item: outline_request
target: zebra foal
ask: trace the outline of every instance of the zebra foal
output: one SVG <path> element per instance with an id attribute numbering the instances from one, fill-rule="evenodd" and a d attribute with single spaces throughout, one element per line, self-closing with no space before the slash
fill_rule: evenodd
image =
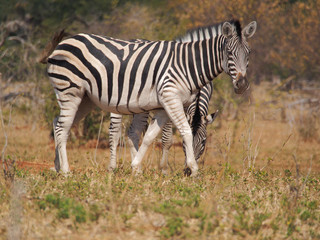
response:
<path id="1" fill-rule="evenodd" d="M 141 145 L 132 163 L 133 171 L 140 171 L 142 159 L 147 149 L 161 129 L 170 119 L 182 136 L 185 143 L 186 164 L 191 170 L 193 176 L 197 174 L 198 166 L 195 160 L 192 142 L 192 132 L 184 112 L 184 107 L 188 106 L 193 102 L 201 88 L 207 84 L 223 71 L 231 76 L 235 92 L 239 94 L 243 93 L 249 86 L 246 76 L 249 53 L 249 47 L 246 39 L 254 35 L 256 28 L 256 22 L 251 23 L 242 29 L 239 21 L 222 22 L 216 26 L 217 34 L 207 39 L 183 43 L 172 41 L 155 41 L 139 40 L 127 41 L 90 34 L 79 34 L 62 41 L 57 45 L 53 52 L 48 51 L 42 61 L 47 63 L 47 70 L 50 81 L 54 89 L 60 108 L 60 115 L 54 120 L 54 132 L 56 147 L 55 169 L 66 173 L 70 171 L 67 157 L 66 146 L 68 134 L 71 126 L 85 116 L 96 105 L 103 110 L 121 114 L 135 114 L 155 110 L 155 114 L 146 132 Z"/>

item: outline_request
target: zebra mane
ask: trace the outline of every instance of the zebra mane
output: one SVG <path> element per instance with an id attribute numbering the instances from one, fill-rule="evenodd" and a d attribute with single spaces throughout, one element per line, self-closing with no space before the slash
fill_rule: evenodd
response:
<path id="1" fill-rule="evenodd" d="M 240 40 L 241 40 L 242 34 L 242 28 L 239 20 L 233 20 L 229 22 L 234 25 L 236 29 L 237 34 Z"/>
<path id="2" fill-rule="evenodd" d="M 185 34 L 177 38 L 176 37 L 176 41 L 181 42 L 188 42 L 209 39 L 221 34 L 222 33 L 221 29 L 224 22 L 208 26 L 200 27 L 193 29 L 190 30 Z M 242 30 L 241 25 L 239 20 L 232 19 L 234 20 L 226 21 L 228 22 L 233 25 L 234 25 L 238 36 L 241 40 L 242 33 L 241 35 Z"/>

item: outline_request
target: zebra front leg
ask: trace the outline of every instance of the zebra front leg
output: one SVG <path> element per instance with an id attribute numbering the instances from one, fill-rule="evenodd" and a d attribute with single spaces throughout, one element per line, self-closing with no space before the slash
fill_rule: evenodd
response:
<path id="1" fill-rule="evenodd" d="M 116 161 L 117 148 L 121 134 L 121 127 L 122 119 L 122 115 L 113 113 L 111 113 L 110 117 L 109 136 L 110 156 L 110 160 L 108 168 L 109 171 L 113 171 L 116 167 L 117 164 Z"/>
<path id="2" fill-rule="evenodd" d="M 168 121 L 163 128 L 162 133 L 162 157 L 160 163 L 160 169 L 161 169 L 163 174 L 166 175 L 168 174 L 168 163 L 169 151 L 172 145 L 172 122 L 170 121 Z"/>
<path id="3" fill-rule="evenodd" d="M 131 157 L 131 161 L 133 161 L 138 151 L 139 147 L 139 143 L 142 132 L 146 129 L 148 121 L 149 113 L 150 112 L 143 112 L 145 113 L 135 114 L 134 113 L 133 119 L 128 131 L 128 144 L 130 148 Z"/>
<path id="4" fill-rule="evenodd" d="M 186 165 L 190 168 L 191 172 L 191 176 L 197 176 L 198 169 L 198 165 L 195 159 L 193 145 L 193 137 L 191 129 L 186 117 L 181 99 L 178 98 L 179 95 L 173 92 L 171 88 L 163 91 L 161 95 L 161 103 L 171 120 L 175 125 L 179 131 L 183 139 L 185 152 L 186 156 Z"/>
<path id="5" fill-rule="evenodd" d="M 165 111 L 164 110 L 160 110 L 155 113 L 155 114 L 152 120 L 149 125 L 147 130 L 145 134 L 141 145 L 133 161 L 132 162 L 132 168 L 135 173 L 141 173 L 141 164 L 143 157 L 145 154 L 150 144 L 152 143 L 163 127 L 167 122 L 169 120 L 167 115 Z"/>

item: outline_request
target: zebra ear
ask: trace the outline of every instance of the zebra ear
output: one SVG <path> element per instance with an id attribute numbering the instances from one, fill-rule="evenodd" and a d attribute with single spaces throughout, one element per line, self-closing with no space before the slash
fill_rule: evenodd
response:
<path id="1" fill-rule="evenodd" d="M 232 25 L 228 22 L 225 22 L 222 26 L 222 34 L 227 38 L 231 37 L 232 35 L 233 29 Z"/>
<path id="2" fill-rule="evenodd" d="M 255 21 L 253 21 L 247 25 L 243 30 L 244 31 L 242 31 L 245 38 L 250 38 L 255 34 L 257 26 L 257 22 Z"/>
<path id="3" fill-rule="evenodd" d="M 213 122 L 217 116 L 218 114 L 218 109 L 217 111 L 213 113 L 206 116 L 207 125 L 208 124 L 214 123 Z"/>

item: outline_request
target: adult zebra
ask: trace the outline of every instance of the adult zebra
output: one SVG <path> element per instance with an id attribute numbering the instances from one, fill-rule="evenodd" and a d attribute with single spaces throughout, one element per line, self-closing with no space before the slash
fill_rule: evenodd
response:
<path id="1" fill-rule="evenodd" d="M 47 71 L 55 92 L 60 108 L 60 115 L 54 121 L 54 132 L 56 148 L 55 168 L 65 173 L 69 172 L 66 148 L 67 137 L 72 124 L 77 122 L 91 110 L 95 105 L 106 111 L 123 114 L 134 114 L 158 109 L 146 132 L 141 146 L 132 163 L 133 170 L 139 171 L 142 159 L 148 147 L 164 125 L 170 119 L 182 135 L 185 145 L 186 162 L 191 171 L 193 176 L 197 174 L 198 166 L 195 160 L 192 144 L 192 133 L 183 109 L 192 103 L 200 89 L 223 71 L 231 76 L 235 91 L 239 94 L 243 93 L 249 86 L 246 76 L 249 53 L 249 47 L 246 39 L 251 37 L 255 33 L 256 27 L 256 22 L 252 22 L 242 30 L 239 21 L 223 22 L 217 26 L 218 32 L 216 36 L 201 40 L 185 43 L 180 43 L 172 41 L 149 41 L 145 40 L 133 41 L 127 41 L 89 34 L 79 34 L 62 41 L 52 53 L 48 50 Z"/>
<path id="2" fill-rule="evenodd" d="M 212 82 L 210 82 L 201 89 L 195 100 L 186 110 L 186 116 L 191 128 L 193 136 L 193 146 L 196 163 L 203 153 L 205 148 L 207 131 L 206 130 L 208 124 L 212 123 L 217 115 L 216 112 L 208 115 L 208 107 L 213 89 Z M 130 148 L 131 158 L 133 160 L 138 150 L 140 137 L 143 131 L 146 129 L 149 116 L 148 112 L 137 114 L 135 114 L 128 131 L 128 143 Z M 111 113 L 109 132 L 110 160 L 109 165 L 109 170 L 114 170 L 116 167 L 116 151 L 121 133 L 121 129 L 122 115 Z M 207 39 L 214 37 L 218 32 L 217 25 L 213 26 L 202 27 L 188 31 L 185 35 L 179 37 L 174 41 L 181 42 L 189 42 Z M 168 158 L 169 150 L 172 145 L 172 122 L 168 121 L 163 128 L 162 133 L 162 146 L 163 154 L 160 163 L 160 169 L 162 169 L 163 173 L 167 173 L 168 163 Z M 183 143 L 183 149 L 184 147 L 184 141 Z"/>

